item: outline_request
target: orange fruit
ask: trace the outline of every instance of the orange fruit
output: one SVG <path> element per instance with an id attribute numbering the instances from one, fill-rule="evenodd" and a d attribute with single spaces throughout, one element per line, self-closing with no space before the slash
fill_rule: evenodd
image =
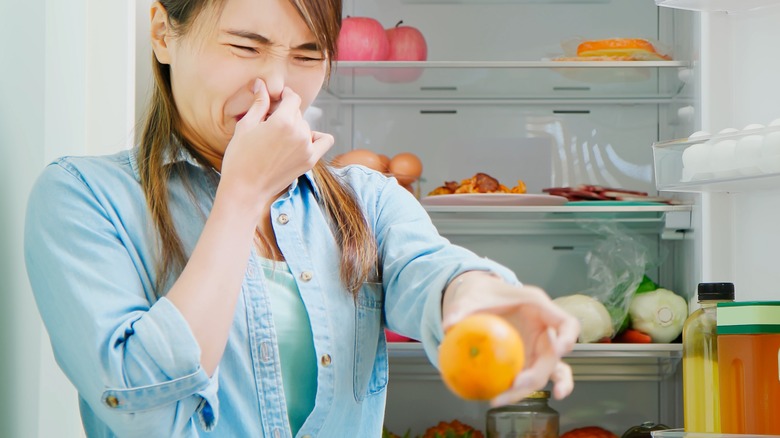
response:
<path id="1" fill-rule="evenodd" d="M 439 367 L 444 383 L 453 393 L 467 400 L 489 400 L 510 388 L 516 376 L 523 368 L 525 360 L 523 342 L 518 332 L 502 317 L 486 313 L 479 313 L 468 316 L 454 325 L 447 331 L 439 349 Z"/>

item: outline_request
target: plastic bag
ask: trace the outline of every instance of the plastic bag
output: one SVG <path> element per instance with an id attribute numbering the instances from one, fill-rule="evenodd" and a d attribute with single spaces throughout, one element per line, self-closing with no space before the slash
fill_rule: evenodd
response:
<path id="1" fill-rule="evenodd" d="M 633 296 L 648 269 L 657 265 L 657 257 L 651 253 L 649 242 L 642 236 L 636 233 L 630 233 L 628 229 L 618 223 L 597 221 L 583 225 L 587 229 L 603 237 L 585 256 L 588 270 L 588 277 L 592 284 L 586 291 L 579 292 L 595 298 L 604 304 L 610 314 L 615 335 L 625 328 L 630 303 Z"/>

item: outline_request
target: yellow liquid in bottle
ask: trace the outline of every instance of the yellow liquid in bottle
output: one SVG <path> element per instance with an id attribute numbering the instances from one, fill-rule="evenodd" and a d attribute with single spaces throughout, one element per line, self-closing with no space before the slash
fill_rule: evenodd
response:
<path id="1" fill-rule="evenodd" d="M 715 307 L 708 306 L 698 310 L 690 316 L 683 329 L 683 376 L 684 424 L 686 432 L 711 433 L 717 433 L 721 431 L 720 423 L 719 380 L 718 374 Z"/>

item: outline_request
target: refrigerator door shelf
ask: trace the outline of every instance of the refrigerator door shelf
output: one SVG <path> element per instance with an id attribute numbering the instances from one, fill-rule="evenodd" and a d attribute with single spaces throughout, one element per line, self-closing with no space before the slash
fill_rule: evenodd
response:
<path id="1" fill-rule="evenodd" d="M 776 0 L 656 0 L 657 6 L 706 12 L 724 12 L 728 13 L 743 12 L 767 7 L 780 5 L 780 1 Z"/>
<path id="2" fill-rule="evenodd" d="M 688 139 L 681 139 L 655 143 L 653 149 L 656 183 L 658 191 L 699 192 L 739 192 L 770 189 L 776 189 L 780 183 L 780 126 L 774 126 L 721 133 L 713 135 L 704 135 Z"/>

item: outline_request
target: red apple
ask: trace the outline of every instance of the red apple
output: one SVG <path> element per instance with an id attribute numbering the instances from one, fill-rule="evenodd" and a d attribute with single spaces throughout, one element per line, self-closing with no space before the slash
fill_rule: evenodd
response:
<path id="1" fill-rule="evenodd" d="M 395 27 L 386 30 L 386 34 L 389 42 L 389 54 L 386 60 L 391 61 L 425 61 L 427 58 L 427 44 L 423 35 L 417 28 L 410 26 L 402 26 L 403 21 L 399 21 Z"/>
<path id="2" fill-rule="evenodd" d="M 427 60 L 427 44 L 423 35 L 417 28 L 410 26 L 402 26 L 403 21 L 399 21 L 395 27 L 386 30 L 387 37 L 389 42 L 389 50 L 388 61 L 423 61 Z M 416 80 L 422 75 L 423 70 L 419 68 L 388 68 L 374 76 L 384 82 L 411 82 Z"/>
<path id="3" fill-rule="evenodd" d="M 344 61 L 377 61 L 386 60 L 389 54 L 389 42 L 384 27 L 376 20 L 369 17 L 347 17 L 342 20 L 342 24 L 337 43 L 337 60 Z"/>

